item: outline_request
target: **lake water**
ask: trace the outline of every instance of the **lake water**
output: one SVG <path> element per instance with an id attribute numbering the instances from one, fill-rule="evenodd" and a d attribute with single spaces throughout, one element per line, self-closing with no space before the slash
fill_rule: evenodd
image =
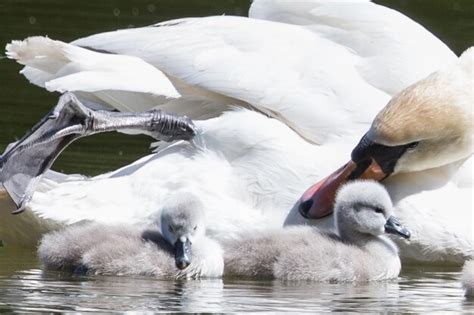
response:
<path id="1" fill-rule="evenodd" d="M 33 248 L 13 248 L 0 246 L 0 312 L 57 311 L 150 311 L 217 312 L 257 311 L 346 312 L 352 311 L 369 312 L 474 312 L 474 302 L 465 299 L 459 282 L 459 268 L 416 266 L 405 266 L 398 281 L 382 283 L 358 284 L 322 284 L 307 282 L 213 280 L 191 281 L 161 281 L 144 277 L 107 277 L 79 276 L 66 273 L 42 272 Z M 31 35 L 43 35 L 67 41 L 94 33 L 133 26 L 147 25 L 172 18 L 218 14 L 246 15 L 250 1 L 238 0 L 204 1 L 176 0 L 157 0 L 153 1 L 123 0 L 68 2 L 60 0 L 1 0 L 0 5 L 0 48 L 13 39 L 22 39 Z M 8 143 L 20 137 L 56 103 L 57 96 L 30 85 L 17 73 L 22 67 L 3 57 L 0 61 L 0 151 Z M 59 171 L 84 173 L 89 175 L 98 174 L 126 164 L 148 153 L 148 138 L 111 134 L 96 136 L 78 141 L 68 148 L 53 167 Z M 458 53 L 474 43 L 474 0 L 447 1 L 443 0 L 380 0 L 380 2 L 402 11 L 424 25 L 441 38 Z"/>
<path id="2" fill-rule="evenodd" d="M 458 269 L 451 268 L 407 266 L 397 281 L 365 284 L 331 284 L 293 281 L 283 282 L 279 281 L 215 280 L 166 281 L 142 277 L 81 276 L 60 272 L 42 271 L 37 261 L 34 249 L 6 249 L 0 249 L 0 311 L 16 311 L 20 312 L 33 311 L 127 311 L 212 312 L 273 311 L 309 312 L 412 312 L 416 313 L 442 311 L 449 312 L 474 311 L 474 301 L 465 299 L 459 282 L 460 274 Z"/>

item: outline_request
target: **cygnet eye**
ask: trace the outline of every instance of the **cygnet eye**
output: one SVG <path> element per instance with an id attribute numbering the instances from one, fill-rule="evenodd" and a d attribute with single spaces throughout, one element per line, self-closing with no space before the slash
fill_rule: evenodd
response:
<path id="1" fill-rule="evenodd" d="M 170 232 L 174 232 L 174 230 L 172 226 L 173 225 L 169 225 L 169 230 Z"/>
<path id="2" fill-rule="evenodd" d="M 376 213 L 384 213 L 384 212 L 383 208 L 377 207 L 374 208 L 374 209 Z"/>

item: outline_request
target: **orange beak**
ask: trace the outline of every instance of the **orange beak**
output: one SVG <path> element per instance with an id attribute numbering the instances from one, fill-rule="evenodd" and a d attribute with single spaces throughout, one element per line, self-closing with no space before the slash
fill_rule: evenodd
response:
<path id="1" fill-rule="evenodd" d="M 300 199 L 300 204 L 299 208 L 300 212 L 305 218 L 312 219 L 320 219 L 333 213 L 333 206 L 337 190 L 347 181 L 358 178 L 363 179 L 371 179 L 379 181 L 386 177 L 386 175 L 376 161 L 372 159 L 370 164 L 360 175 L 355 178 L 353 175 L 358 167 L 352 160 L 342 167 L 333 173 L 312 186 L 304 193 Z"/>

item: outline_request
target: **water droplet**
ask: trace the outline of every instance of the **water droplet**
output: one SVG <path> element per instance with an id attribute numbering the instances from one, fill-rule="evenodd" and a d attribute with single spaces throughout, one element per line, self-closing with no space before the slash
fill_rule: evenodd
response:
<path id="1" fill-rule="evenodd" d="M 139 13 L 139 9 L 134 7 L 132 10 L 132 15 L 134 16 L 138 16 L 140 12 Z"/>
<path id="2" fill-rule="evenodd" d="M 147 10 L 152 13 L 153 12 L 155 11 L 156 7 L 154 4 L 150 4 L 147 6 Z"/>
<path id="3" fill-rule="evenodd" d="M 29 19 L 29 23 L 31 24 L 35 24 L 36 22 L 36 17 L 32 16 L 30 16 Z"/>
<path id="4" fill-rule="evenodd" d="M 113 15 L 117 17 L 119 16 L 121 12 L 119 8 L 114 8 L 113 11 Z"/>

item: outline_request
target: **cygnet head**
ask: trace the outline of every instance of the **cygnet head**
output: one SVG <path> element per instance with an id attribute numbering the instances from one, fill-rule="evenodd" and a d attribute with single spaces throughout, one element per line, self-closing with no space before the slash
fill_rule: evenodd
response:
<path id="1" fill-rule="evenodd" d="M 386 233 L 396 234 L 405 238 L 410 238 L 410 232 L 404 227 L 400 223 L 393 215 L 393 206 L 390 198 L 387 192 L 383 186 L 377 182 L 373 181 L 354 181 L 345 185 L 338 191 L 335 202 L 335 219 L 337 231 L 342 238 L 349 241 L 356 241 L 362 238 L 362 235 L 368 235 L 377 236 Z"/>
<path id="2" fill-rule="evenodd" d="M 164 208 L 161 213 L 161 231 L 163 236 L 168 242 L 174 246 L 175 252 L 175 260 L 177 268 L 183 270 L 191 264 L 192 256 L 191 246 L 196 240 L 205 235 L 205 223 L 203 207 L 202 203 L 194 196 L 190 194 L 179 194 L 178 198 L 174 197 L 167 200 Z"/>

